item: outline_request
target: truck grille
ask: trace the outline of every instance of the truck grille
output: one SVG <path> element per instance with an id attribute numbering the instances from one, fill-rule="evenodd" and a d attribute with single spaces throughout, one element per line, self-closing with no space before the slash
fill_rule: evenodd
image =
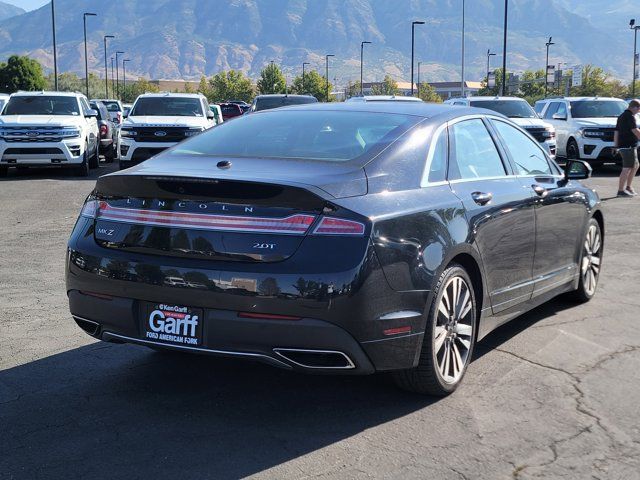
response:
<path id="1" fill-rule="evenodd" d="M 186 138 L 185 133 L 190 129 L 187 127 L 164 127 L 161 126 L 157 127 L 133 127 L 137 134 L 135 137 L 136 142 L 180 142 Z"/>
<path id="2" fill-rule="evenodd" d="M 527 132 L 535 138 L 538 142 L 542 143 L 551 138 L 547 130 L 543 127 L 524 127 Z"/>
<path id="3" fill-rule="evenodd" d="M 8 143 L 31 143 L 60 142 L 64 138 L 69 138 L 77 136 L 77 133 L 63 127 L 46 127 L 2 127 L 0 130 L 1 137 Z"/>

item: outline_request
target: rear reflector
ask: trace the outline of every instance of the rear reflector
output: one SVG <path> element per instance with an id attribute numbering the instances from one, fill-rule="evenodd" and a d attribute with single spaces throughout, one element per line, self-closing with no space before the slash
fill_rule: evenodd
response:
<path id="1" fill-rule="evenodd" d="M 313 233 L 317 235 L 363 235 L 365 230 L 365 225 L 359 222 L 350 220 L 328 217 L 324 217 L 317 227 L 315 229 Z"/>
<path id="2" fill-rule="evenodd" d="M 277 320 L 300 320 L 302 317 L 284 315 L 270 314 L 259 313 L 249 312 L 239 312 L 237 317 L 244 318 L 258 319 Z"/>
<path id="3" fill-rule="evenodd" d="M 399 327 L 387 329 L 382 332 L 387 336 L 394 335 L 405 333 L 410 333 L 411 331 L 411 326 L 402 326 L 404 327 Z"/>
<path id="4" fill-rule="evenodd" d="M 314 215 L 297 214 L 282 218 L 253 217 L 228 216 L 168 211 L 146 210 L 114 207 L 101 200 L 97 214 L 98 219 L 141 225 L 166 226 L 172 228 L 186 228 L 207 230 L 270 233 L 301 235 L 305 234 L 315 219 Z"/>

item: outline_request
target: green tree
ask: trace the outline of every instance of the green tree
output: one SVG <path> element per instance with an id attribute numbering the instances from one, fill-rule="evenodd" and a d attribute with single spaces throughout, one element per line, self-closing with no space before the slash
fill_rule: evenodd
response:
<path id="1" fill-rule="evenodd" d="M 65 72 L 58 75 L 58 91 L 75 92 L 79 92 L 86 93 L 86 84 L 84 78 L 70 72 Z M 103 98 L 105 94 L 105 87 L 104 80 L 91 72 L 89 75 L 89 98 Z M 47 85 L 46 89 L 53 90 L 55 86 L 54 76 L 52 73 L 46 77 Z"/>
<path id="2" fill-rule="evenodd" d="M 374 85 L 371 91 L 371 95 L 397 95 L 399 91 L 398 86 L 396 81 L 392 79 L 389 75 L 386 75 L 382 83 Z"/>
<path id="3" fill-rule="evenodd" d="M 601 68 L 589 64 L 583 67 L 582 78 L 582 84 L 583 85 L 571 88 L 571 96 L 594 96 L 598 95 L 602 96 L 607 94 L 607 83 L 609 79 L 609 75 Z"/>
<path id="4" fill-rule="evenodd" d="M 197 91 L 197 92 L 202 94 L 208 98 L 210 102 L 211 100 L 210 98 L 211 94 L 211 89 L 208 82 L 206 77 L 205 76 L 201 76 L 201 77 Z"/>
<path id="5" fill-rule="evenodd" d="M 6 64 L 0 64 L 0 91 L 7 93 L 12 93 L 21 90 L 27 91 L 44 90 L 47 85 L 46 79 L 43 73 L 42 67 L 37 61 L 25 56 L 12 55 L 8 60 Z"/>
<path id="6" fill-rule="evenodd" d="M 280 68 L 276 64 L 272 63 L 261 71 L 257 86 L 258 91 L 262 94 L 269 94 L 286 93 L 286 80 Z"/>
<path id="7" fill-rule="evenodd" d="M 203 83 L 201 79 L 199 91 L 208 97 L 209 102 L 221 102 L 229 100 L 241 100 L 250 103 L 255 95 L 255 91 L 250 79 L 245 76 L 241 71 L 235 70 L 230 71 L 220 72 L 209 79 L 206 87 L 202 92 Z"/>
<path id="8" fill-rule="evenodd" d="M 325 78 L 316 71 L 310 71 L 305 74 L 304 86 L 302 76 L 299 76 L 294 79 L 291 89 L 292 93 L 313 95 L 315 97 L 320 101 L 326 101 L 326 85 Z M 331 90 L 331 83 L 330 88 Z"/>
<path id="9" fill-rule="evenodd" d="M 438 94 L 436 92 L 435 88 L 428 83 L 424 82 L 420 82 L 418 90 L 419 92 L 418 97 L 422 99 L 424 102 L 442 103 L 442 97 Z"/>
<path id="10" fill-rule="evenodd" d="M 143 78 L 139 78 L 136 82 L 130 83 L 126 85 L 121 93 L 122 100 L 126 103 L 133 103 L 138 96 L 145 93 L 155 93 L 159 92 L 158 86 L 154 84 Z"/>
<path id="11" fill-rule="evenodd" d="M 359 96 L 361 92 L 361 85 L 359 80 L 351 84 L 351 81 L 348 82 L 345 88 L 346 99 L 355 96 Z"/>
<path id="12" fill-rule="evenodd" d="M 522 96 L 531 104 L 540 99 L 544 98 L 545 94 L 544 81 L 545 83 L 545 73 L 543 69 L 535 71 L 528 70 L 523 73 L 520 78 L 520 86 L 518 96 Z"/>

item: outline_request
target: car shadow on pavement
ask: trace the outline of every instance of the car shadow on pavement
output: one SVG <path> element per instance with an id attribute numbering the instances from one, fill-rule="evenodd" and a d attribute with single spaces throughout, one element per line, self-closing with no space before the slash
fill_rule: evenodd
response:
<path id="1" fill-rule="evenodd" d="M 261 472 L 421 409 L 438 400 L 400 391 L 384 376 L 314 376 L 297 374 L 253 363 L 175 353 L 160 353 L 138 346 L 95 343 L 0 372 L 0 471 L 12 478 L 239 478 Z"/>
<path id="2" fill-rule="evenodd" d="M 109 164 L 101 161 L 99 167 L 89 171 L 89 175 L 86 177 L 75 176 L 72 168 L 48 167 L 28 168 L 24 169 L 10 168 L 6 177 L 0 177 L 0 182 L 5 181 L 22 181 L 27 180 L 50 179 L 79 180 L 94 180 L 103 175 L 116 171 L 118 167 L 116 162 Z"/>

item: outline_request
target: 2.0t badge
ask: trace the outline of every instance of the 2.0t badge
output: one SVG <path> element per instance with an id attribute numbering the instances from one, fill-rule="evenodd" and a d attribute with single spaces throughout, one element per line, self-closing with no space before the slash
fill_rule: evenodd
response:
<path id="1" fill-rule="evenodd" d="M 172 344 L 188 346 L 195 346 L 201 344 L 201 315 L 197 312 L 186 307 L 162 304 L 158 304 L 153 306 L 144 324 L 144 337 L 148 340 Z"/>

